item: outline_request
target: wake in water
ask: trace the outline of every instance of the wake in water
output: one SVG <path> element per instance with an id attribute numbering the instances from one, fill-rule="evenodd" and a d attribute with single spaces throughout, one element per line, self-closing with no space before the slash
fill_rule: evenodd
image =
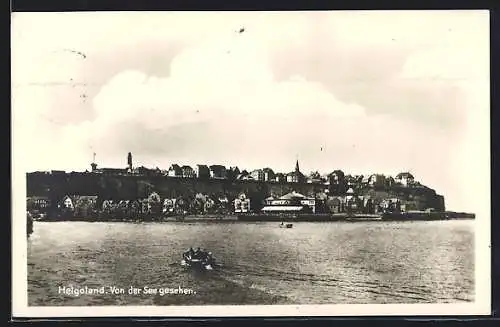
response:
<path id="1" fill-rule="evenodd" d="M 264 287 L 260 287 L 254 284 L 250 284 L 241 280 L 231 278 L 235 271 L 229 266 L 221 265 L 218 269 L 207 271 L 186 269 L 176 263 L 175 271 L 175 275 L 189 281 L 189 284 L 196 289 L 196 294 L 189 297 L 164 297 L 156 296 L 153 302 L 156 305 L 205 305 L 209 304 L 230 305 L 255 304 L 287 304 L 291 303 L 287 297 L 279 295 Z"/>

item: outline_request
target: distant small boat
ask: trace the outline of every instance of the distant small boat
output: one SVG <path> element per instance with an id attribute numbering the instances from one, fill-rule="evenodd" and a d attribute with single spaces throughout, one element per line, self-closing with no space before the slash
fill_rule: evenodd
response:
<path id="1" fill-rule="evenodd" d="M 282 223 L 278 226 L 280 226 L 280 228 L 292 228 L 293 226 L 293 224 L 289 223 L 286 224 Z"/>

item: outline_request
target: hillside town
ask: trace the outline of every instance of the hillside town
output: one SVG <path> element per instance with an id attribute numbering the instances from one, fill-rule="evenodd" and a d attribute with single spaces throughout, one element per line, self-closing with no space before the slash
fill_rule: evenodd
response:
<path id="1" fill-rule="evenodd" d="M 27 210 L 35 217 L 50 219 L 82 218 L 98 220 L 103 219 L 116 219 L 120 220 L 135 219 L 157 220 L 172 216 L 195 215 L 227 215 L 254 212 L 288 212 L 296 210 L 301 212 L 320 213 L 357 213 L 374 214 L 386 212 L 401 212 L 415 210 L 444 210 L 444 200 L 441 208 L 429 207 L 429 201 L 419 199 L 419 194 L 434 191 L 422 185 L 408 172 L 399 173 L 394 177 L 381 174 L 361 175 L 349 175 L 340 170 L 335 170 L 325 176 L 316 171 L 305 175 L 300 171 L 299 160 L 296 161 L 294 170 L 287 173 L 275 172 L 269 167 L 249 171 L 221 165 L 197 165 L 193 167 L 186 165 L 173 164 L 166 170 L 133 166 L 132 153 L 127 154 L 127 168 L 98 168 L 95 159 L 91 164 L 91 170 L 79 174 L 108 177 L 117 176 L 138 176 L 171 179 L 198 180 L 210 183 L 210 181 L 226 181 L 236 183 L 258 183 L 266 185 L 280 184 L 287 185 L 291 191 L 284 194 L 269 191 L 260 193 L 243 191 L 233 195 L 227 192 L 183 194 L 163 194 L 158 190 L 151 189 L 147 196 L 140 198 L 113 198 L 95 194 L 65 194 L 58 198 L 50 195 L 32 194 L 27 197 Z M 296 191 L 300 185 L 314 185 L 314 194 L 302 194 Z M 65 175 L 64 171 L 30 173 L 32 174 Z M 78 174 L 74 172 L 68 174 Z"/>
<path id="2" fill-rule="evenodd" d="M 340 170 L 336 170 L 328 174 L 320 174 L 317 170 L 306 175 L 300 171 L 298 159 L 296 162 L 295 169 L 287 173 L 277 172 L 268 167 L 248 171 L 244 169 L 242 171 L 236 166 L 227 167 L 223 165 L 212 165 L 198 164 L 193 167 L 186 165 L 173 164 L 167 169 L 161 169 L 157 167 L 153 169 L 142 166 L 136 167 L 133 166 L 132 154 L 129 152 L 127 156 L 127 168 L 99 168 L 95 161 L 91 163 L 91 173 L 109 175 L 165 176 L 165 177 L 184 178 L 237 180 L 244 181 L 248 180 L 255 181 L 285 183 L 314 183 L 327 185 L 334 184 L 342 185 L 348 188 L 344 190 L 339 189 L 339 192 L 345 192 L 350 186 L 354 189 L 360 188 L 362 185 L 379 186 L 390 186 L 398 184 L 407 187 L 418 187 L 423 185 L 417 182 L 412 174 L 408 172 L 403 172 L 398 174 L 394 177 L 381 174 L 374 174 L 365 176 L 361 175 L 346 175 Z"/>

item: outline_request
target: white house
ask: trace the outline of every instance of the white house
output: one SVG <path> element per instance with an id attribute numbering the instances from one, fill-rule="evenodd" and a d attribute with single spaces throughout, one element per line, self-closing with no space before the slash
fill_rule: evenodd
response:
<path id="1" fill-rule="evenodd" d="M 413 184 L 414 184 L 414 177 L 411 173 L 407 172 L 403 172 L 398 174 L 395 179 L 396 182 L 404 186 L 409 186 Z"/>
<path id="2" fill-rule="evenodd" d="M 73 201 L 70 196 L 65 196 L 62 201 L 62 204 L 64 208 L 70 209 L 74 209 L 74 205 Z"/>

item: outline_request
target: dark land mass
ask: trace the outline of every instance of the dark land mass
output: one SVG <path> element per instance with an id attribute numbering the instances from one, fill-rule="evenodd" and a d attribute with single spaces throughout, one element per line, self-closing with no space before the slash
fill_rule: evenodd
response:
<path id="1" fill-rule="evenodd" d="M 217 196 L 226 196 L 230 201 L 235 198 L 241 193 L 245 193 L 251 200 L 253 204 L 260 203 L 268 196 L 280 196 L 293 191 L 312 197 L 329 189 L 329 194 L 335 196 L 342 196 L 342 192 L 336 192 L 335 186 L 318 183 L 299 183 L 248 181 L 220 179 L 212 179 L 202 180 L 194 178 L 185 178 L 158 176 L 108 176 L 100 174 L 83 173 L 50 174 L 42 173 L 28 173 L 27 178 L 27 196 L 47 196 L 53 204 L 59 202 L 65 195 L 96 195 L 101 201 L 106 199 L 119 200 L 145 199 L 153 192 L 157 192 L 163 198 L 193 197 L 199 193 Z M 411 205 L 416 210 L 424 210 L 428 208 L 433 208 L 437 211 L 445 211 L 444 197 L 437 194 L 435 190 L 425 186 L 411 187 L 397 186 L 375 188 L 361 185 L 355 189 L 358 195 L 383 199 L 392 197 L 400 199 Z"/>

